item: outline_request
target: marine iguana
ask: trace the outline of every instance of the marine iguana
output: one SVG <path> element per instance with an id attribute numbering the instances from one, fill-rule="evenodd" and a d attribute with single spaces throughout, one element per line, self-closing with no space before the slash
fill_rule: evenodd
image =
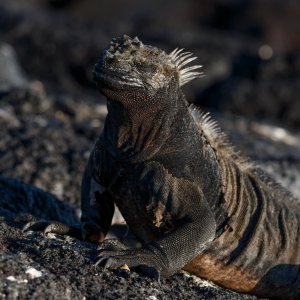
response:
<path id="1" fill-rule="evenodd" d="M 195 59 L 192 53 L 177 48 L 169 54 L 155 47 L 145 45 L 137 38 L 125 36 L 111 40 L 110 46 L 104 50 L 94 70 L 94 78 L 100 91 L 107 97 L 108 114 L 105 121 L 105 126 L 92 151 L 82 181 L 82 213 L 80 230 L 60 223 L 51 223 L 44 231 L 81 236 L 87 241 L 101 242 L 98 264 L 106 267 L 117 268 L 125 264 L 130 267 L 145 266 L 160 273 L 164 276 L 169 276 L 182 269 L 236 291 L 250 293 L 260 296 L 289 299 L 300 299 L 300 207 L 293 201 L 292 196 L 254 164 L 243 158 L 229 143 L 226 136 L 209 115 L 188 104 L 182 90 L 182 86 L 201 75 L 198 65 L 187 66 Z M 104 239 L 110 227 L 115 203 L 117 205 L 134 234 L 143 244 L 141 248 L 125 249 L 117 243 Z"/>

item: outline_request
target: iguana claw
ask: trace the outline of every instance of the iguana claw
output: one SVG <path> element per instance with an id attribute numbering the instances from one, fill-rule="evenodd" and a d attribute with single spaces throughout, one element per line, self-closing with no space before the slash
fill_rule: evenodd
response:
<path id="1" fill-rule="evenodd" d="M 143 248 L 135 249 L 128 249 L 126 250 L 118 248 L 123 244 L 117 240 L 107 240 L 106 244 L 108 244 L 108 248 L 104 248 L 105 245 L 105 240 L 103 243 L 104 245 L 100 245 L 101 248 L 99 253 L 97 262 L 95 263 L 95 267 L 100 266 L 105 269 L 109 268 L 114 269 L 120 268 L 121 266 L 126 265 L 131 269 L 135 270 L 139 273 L 146 275 L 160 282 L 160 278 L 161 272 L 158 270 L 160 269 L 158 265 L 154 265 L 155 260 L 153 257 L 153 253 L 147 249 Z M 111 245 L 115 246 L 117 242 L 117 247 L 113 248 L 110 248 Z"/>

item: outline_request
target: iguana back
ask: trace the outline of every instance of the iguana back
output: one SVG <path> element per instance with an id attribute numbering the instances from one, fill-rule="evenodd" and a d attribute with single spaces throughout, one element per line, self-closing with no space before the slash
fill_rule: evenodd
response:
<path id="1" fill-rule="evenodd" d="M 207 137 L 217 154 L 222 176 L 222 192 L 227 214 L 227 223 L 223 231 L 210 245 L 207 249 L 185 266 L 186 270 L 197 275 L 211 280 L 221 285 L 243 292 L 251 292 L 259 295 L 284 299 L 291 297 L 297 300 L 300 295 L 300 203 L 280 185 L 262 171 L 258 166 L 242 158 L 228 142 L 226 137 L 214 122 L 206 115 L 194 109 L 190 110 L 199 127 Z"/>

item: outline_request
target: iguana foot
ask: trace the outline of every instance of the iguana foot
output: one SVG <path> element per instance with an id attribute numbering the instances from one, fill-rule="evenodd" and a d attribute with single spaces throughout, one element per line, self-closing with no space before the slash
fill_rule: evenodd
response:
<path id="1" fill-rule="evenodd" d="M 38 221 L 34 220 L 27 223 L 25 225 L 22 229 L 23 232 L 34 231 L 43 231 L 43 232 L 46 236 L 50 233 L 53 233 L 61 235 L 66 235 L 82 240 L 82 236 L 80 228 L 68 225 L 58 222 L 42 221 Z"/>
<path id="2" fill-rule="evenodd" d="M 139 273 L 144 274 L 159 281 L 160 279 L 161 268 L 157 262 L 156 264 L 157 259 L 156 255 L 150 249 L 144 248 L 128 249 L 119 241 L 115 239 L 109 240 L 109 239 L 103 241 L 99 246 L 100 252 L 95 267 L 100 266 L 104 268 L 116 269 L 121 267 L 125 265 L 135 270 Z"/>

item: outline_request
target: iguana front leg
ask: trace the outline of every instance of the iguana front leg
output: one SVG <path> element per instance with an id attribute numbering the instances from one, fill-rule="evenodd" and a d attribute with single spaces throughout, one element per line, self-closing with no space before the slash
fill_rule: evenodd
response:
<path id="1" fill-rule="evenodd" d="M 97 264 L 107 268 L 117 268 L 125 264 L 131 267 L 146 266 L 151 269 L 155 269 L 164 276 L 170 276 L 180 269 L 204 249 L 215 236 L 216 228 L 216 223 L 212 212 L 203 194 L 193 183 L 189 185 L 181 185 L 177 192 L 178 199 L 170 200 L 180 204 L 176 209 L 180 214 L 180 218 L 176 220 L 176 227 L 162 238 L 158 240 L 146 244 L 141 248 L 122 250 L 101 249 Z"/>

